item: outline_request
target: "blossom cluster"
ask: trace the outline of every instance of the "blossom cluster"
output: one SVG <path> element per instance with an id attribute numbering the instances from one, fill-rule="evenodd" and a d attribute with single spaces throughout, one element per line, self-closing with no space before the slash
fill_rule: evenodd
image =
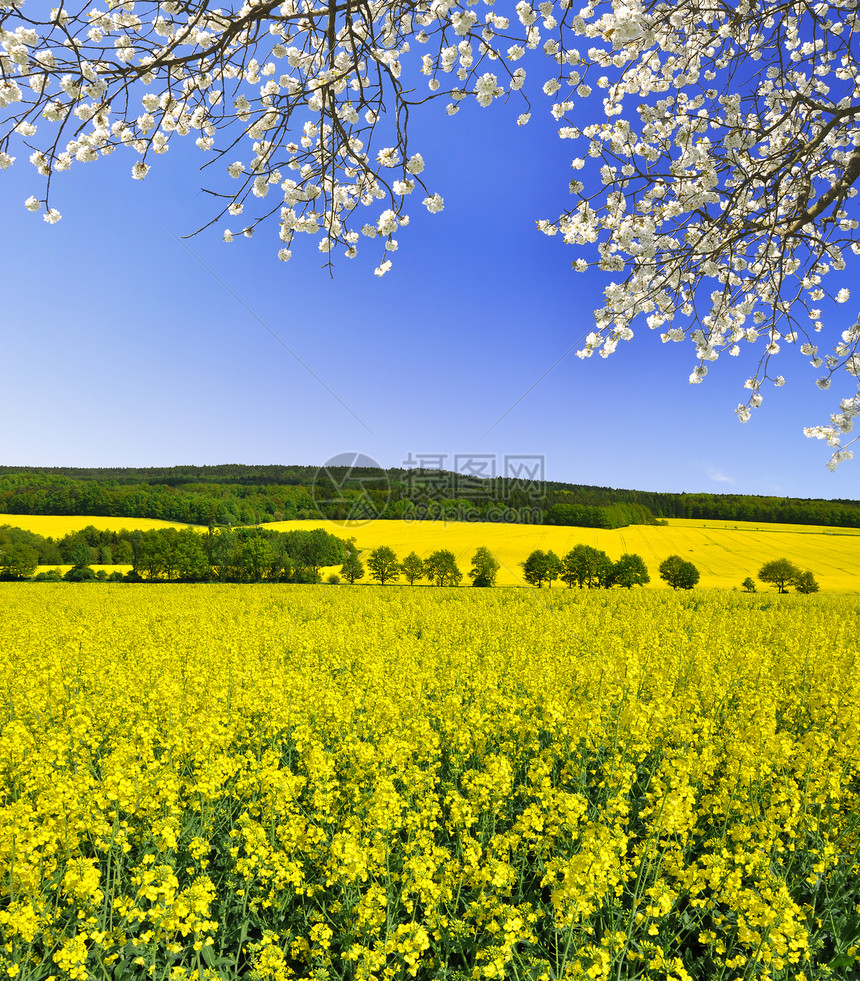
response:
<path id="1" fill-rule="evenodd" d="M 382 262 L 375 272 L 380 275 L 391 266 L 387 256 L 398 248 L 394 232 L 408 224 L 407 199 L 421 188 L 430 214 L 443 210 L 443 196 L 428 191 L 423 181 L 424 159 L 409 146 L 407 120 L 410 106 L 422 100 L 403 82 L 403 65 L 414 45 L 432 51 L 419 60 L 432 96 L 450 94 L 449 115 L 470 94 L 483 106 L 523 87 L 525 70 L 482 72 L 485 62 L 517 57 L 515 40 L 534 49 L 540 40 L 535 11 L 522 1 L 513 20 L 496 14 L 490 1 L 481 22 L 472 2 L 426 1 L 400 9 L 383 0 L 332 10 L 292 0 L 274 6 L 246 2 L 218 10 L 178 0 L 133 0 L 74 14 L 60 7 L 42 22 L 21 14 L 15 2 L 0 5 L 0 124 L 0 170 L 14 163 L 13 147 L 25 145 L 31 163 L 45 182 L 44 198 L 30 196 L 25 206 L 55 223 L 62 215 L 48 200 L 51 175 L 127 147 L 140 156 L 131 169 L 133 179 L 144 179 L 158 155 L 166 154 L 176 137 L 191 136 L 200 150 L 212 157 L 211 171 L 223 175 L 214 192 L 222 204 L 215 216 L 226 242 L 252 236 L 257 226 L 271 219 L 278 229 L 280 259 L 289 260 L 296 235 L 309 235 L 330 264 L 332 250 L 343 245 L 346 257 L 356 257 L 361 236 L 382 240 Z M 377 212 L 370 221 L 355 221 L 356 208 Z M 226 223 L 244 215 L 239 229 Z"/>
<path id="2" fill-rule="evenodd" d="M 574 267 L 583 272 L 591 265 L 622 276 L 605 289 L 606 302 L 579 356 L 610 355 L 621 341 L 633 339 L 632 321 L 639 316 L 667 342 L 692 340 L 697 360 L 689 382 L 700 383 L 722 352 L 737 356 L 745 344 L 758 346 L 759 365 L 746 386 L 751 393 L 736 411 L 742 422 L 762 403 L 764 382 L 782 386 L 786 378 L 772 368 L 781 347 L 796 352 L 825 328 L 821 301 L 847 302 L 848 288 L 824 289 L 824 276 L 845 271 L 849 256 L 860 254 L 855 183 L 860 175 L 860 64 L 852 39 L 860 24 L 853 3 L 789 4 L 776 0 L 721 9 L 692 0 L 670 5 L 625 0 L 611 5 L 591 2 L 559 45 L 567 64 L 553 84 L 554 112 L 564 124 L 559 135 L 582 143 L 573 169 L 586 169 L 591 180 L 570 182 L 578 202 L 554 221 L 540 221 L 541 230 L 597 252 L 597 260 L 578 259 Z M 853 455 L 841 443 L 860 407 L 856 324 L 814 365 L 827 367 L 819 386 L 827 387 L 834 372 L 845 369 L 850 392 L 829 424 L 805 430 L 836 448 L 830 467 Z M 593 88 L 603 92 L 603 119 L 583 125 L 581 101 Z M 590 46 L 582 53 L 572 47 L 582 36 Z"/>

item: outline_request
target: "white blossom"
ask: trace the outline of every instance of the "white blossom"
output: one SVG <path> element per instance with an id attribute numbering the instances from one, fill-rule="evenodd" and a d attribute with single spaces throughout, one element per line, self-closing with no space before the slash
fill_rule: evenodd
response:
<path id="1" fill-rule="evenodd" d="M 397 147 L 387 147 L 380 150 L 377 156 L 377 161 L 381 166 L 390 168 L 396 166 L 400 160 L 400 155 Z"/>
<path id="2" fill-rule="evenodd" d="M 487 106 L 491 103 L 496 94 L 501 94 L 503 90 L 499 89 L 496 74 L 486 73 L 476 82 L 475 89 L 475 96 L 480 105 Z"/>
<path id="3" fill-rule="evenodd" d="M 427 197 L 422 201 L 422 203 L 430 213 L 437 213 L 442 211 L 444 207 L 444 201 L 441 195 L 437 193 Z"/>
<path id="4" fill-rule="evenodd" d="M 397 229 L 398 225 L 397 215 L 393 210 L 389 209 L 381 214 L 377 222 L 377 230 L 380 235 L 387 236 Z"/>

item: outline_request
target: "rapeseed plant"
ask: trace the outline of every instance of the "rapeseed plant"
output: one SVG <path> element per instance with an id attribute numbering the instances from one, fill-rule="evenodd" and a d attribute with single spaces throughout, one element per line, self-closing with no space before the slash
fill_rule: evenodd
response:
<path id="1" fill-rule="evenodd" d="M 604 593 L 271 586 L 105 586 L 96 588 L 0 585 L 0 977 L 28 979 L 331 981 L 528 981 L 822 981 L 859 972 L 860 907 L 856 899 L 860 714 L 860 615 L 852 597 L 768 597 L 716 591 L 689 597 L 666 592 Z"/>

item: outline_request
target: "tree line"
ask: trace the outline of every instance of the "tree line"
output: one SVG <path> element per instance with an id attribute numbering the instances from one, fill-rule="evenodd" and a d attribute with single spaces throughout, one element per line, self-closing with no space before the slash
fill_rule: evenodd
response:
<path id="1" fill-rule="evenodd" d="M 540 588 L 559 580 L 571 588 L 588 589 L 643 586 L 652 581 L 642 556 L 627 552 L 614 561 L 602 550 L 580 543 L 561 558 L 552 550 L 534 549 L 521 564 L 525 583 Z M 425 579 L 436 585 L 458 586 L 464 577 L 451 550 L 437 550 L 424 560 L 414 551 L 401 561 L 389 546 L 381 546 L 371 552 L 365 566 L 356 550 L 350 554 L 339 573 L 329 577 L 329 581 L 353 584 L 367 575 L 378 584 L 396 582 L 402 577 L 410 585 Z M 766 562 L 757 574 L 760 581 L 777 586 L 778 592 L 785 593 L 791 585 L 801 593 L 816 593 L 819 588 L 812 571 L 800 569 L 785 558 Z M 686 590 L 694 588 L 700 582 L 700 572 L 693 563 L 676 554 L 669 556 L 659 564 L 659 576 L 670 588 Z M 495 586 L 500 564 L 487 547 L 479 547 L 472 557 L 469 575 L 473 586 Z M 755 582 L 749 577 L 741 585 L 745 591 L 755 591 Z"/>
<path id="2" fill-rule="evenodd" d="M 163 528 L 146 531 L 104 531 L 91 526 L 55 540 L 4 525 L 0 530 L 0 578 L 18 579 L 31 577 L 39 565 L 69 564 L 73 567 L 62 576 L 58 571 L 41 573 L 37 578 L 77 581 L 104 578 L 114 581 L 263 582 L 315 583 L 321 580 L 320 568 L 342 563 L 355 548 L 353 541 L 345 541 L 321 529 L 280 532 L 263 528 L 210 528 L 204 535 L 192 529 Z M 130 573 L 95 571 L 92 564 L 111 565 L 131 565 Z"/>
<path id="3" fill-rule="evenodd" d="M 347 582 L 352 585 L 369 573 L 369 578 L 382 585 L 397 581 L 402 577 L 410 586 L 424 579 L 437 586 L 459 586 L 464 576 L 459 568 L 454 553 L 447 549 L 436 550 L 423 559 L 414 550 L 401 561 L 389 546 L 381 546 L 371 551 L 365 565 L 357 553 L 351 553 L 341 569 L 340 576 Z M 468 574 L 473 586 L 486 587 L 495 585 L 500 564 L 487 547 L 478 548 L 473 556 L 470 570 Z M 335 576 L 329 581 L 340 580 Z"/>
<path id="4" fill-rule="evenodd" d="M 614 562 L 604 552 L 585 545 L 578 545 L 561 560 L 552 550 L 535 549 L 521 565 L 525 582 L 539 588 L 560 579 L 569 585 L 585 588 L 644 585 L 651 581 L 641 556 L 627 553 Z M 390 547 L 382 546 L 371 551 L 365 566 L 357 553 L 351 554 L 341 570 L 340 576 L 352 585 L 368 573 L 370 578 L 381 585 L 397 581 L 402 577 L 410 586 L 423 579 L 439 586 L 458 586 L 463 578 L 453 552 L 445 549 L 434 551 L 424 560 L 414 550 L 401 561 Z M 489 549 L 482 546 L 473 554 L 468 575 L 474 587 L 488 587 L 496 584 L 500 563 Z"/>
<path id="5" fill-rule="evenodd" d="M 330 574 L 328 582 L 353 584 L 366 577 L 382 585 L 402 579 L 410 585 L 425 580 L 440 586 L 459 586 L 464 577 L 451 550 L 439 549 L 422 559 L 414 550 L 401 561 L 388 545 L 373 549 L 364 563 L 354 539 L 343 540 L 320 529 L 283 532 L 262 528 L 209 528 L 204 535 L 192 529 L 161 528 L 148 531 L 108 531 L 91 526 L 55 539 L 6 525 L 0 526 L 0 580 L 30 579 L 40 565 L 72 565 L 65 574 L 55 570 L 39 573 L 36 579 L 78 581 L 105 579 L 112 581 L 255 582 L 321 583 L 321 568 L 340 565 L 340 572 Z M 651 582 L 647 567 L 640 554 L 626 553 L 614 561 L 603 551 L 580 543 L 561 558 L 552 550 L 534 549 L 520 565 L 527 584 L 540 588 L 558 581 L 583 589 L 643 586 Z M 758 579 L 785 594 L 791 586 L 801 593 L 817 592 L 820 588 L 811 570 L 803 570 L 785 557 L 765 563 L 758 572 Z M 701 577 L 695 565 L 677 554 L 662 560 L 658 576 L 674 589 L 693 589 Z M 501 563 L 489 549 L 481 545 L 473 555 L 468 576 L 474 587 L 495 586 Z M 131 565 L 129 573 L 92 570 L 93 565 Z M 749 593 L 756 590 L 755 581 L 748 576 L 740 586 Z"/>
<path id="6" fill-rule="evenodd" d="M 283 520 L 370 518 L 421 520 L 487 520 L 592 527 L 609 529 L 676 518 L 815 524 L 836 527 L 860 527 L 860 502 L 849 500 L 822 501 L 745 495 L 685 494 L 640 491 L 548 481 L 466 475 L 443 470 L 354 468 L 222 466 L 137 469 L 48 469 L 0 468 L 0 513 L 84 515 L 151 518 L 205 526 L 250 525 Z"/>

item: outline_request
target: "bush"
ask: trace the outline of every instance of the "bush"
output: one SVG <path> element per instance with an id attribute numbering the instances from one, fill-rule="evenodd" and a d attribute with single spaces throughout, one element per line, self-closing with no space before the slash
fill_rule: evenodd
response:
<path id="1" fill-rule="evenodd" d="M 335 573 L 331 573 L 327 578 L 327 582 L 332 585 L 336 585 L 340 584 L 341 580 L 340 576 Z"/>
<path id="2" fill-rule="evenodd" d="M 751 577 L 748 577 L 742 582 L 741 587 L 746 591 L 752 593 L 756 592 L 756 585 L 754 581 Z"/>

